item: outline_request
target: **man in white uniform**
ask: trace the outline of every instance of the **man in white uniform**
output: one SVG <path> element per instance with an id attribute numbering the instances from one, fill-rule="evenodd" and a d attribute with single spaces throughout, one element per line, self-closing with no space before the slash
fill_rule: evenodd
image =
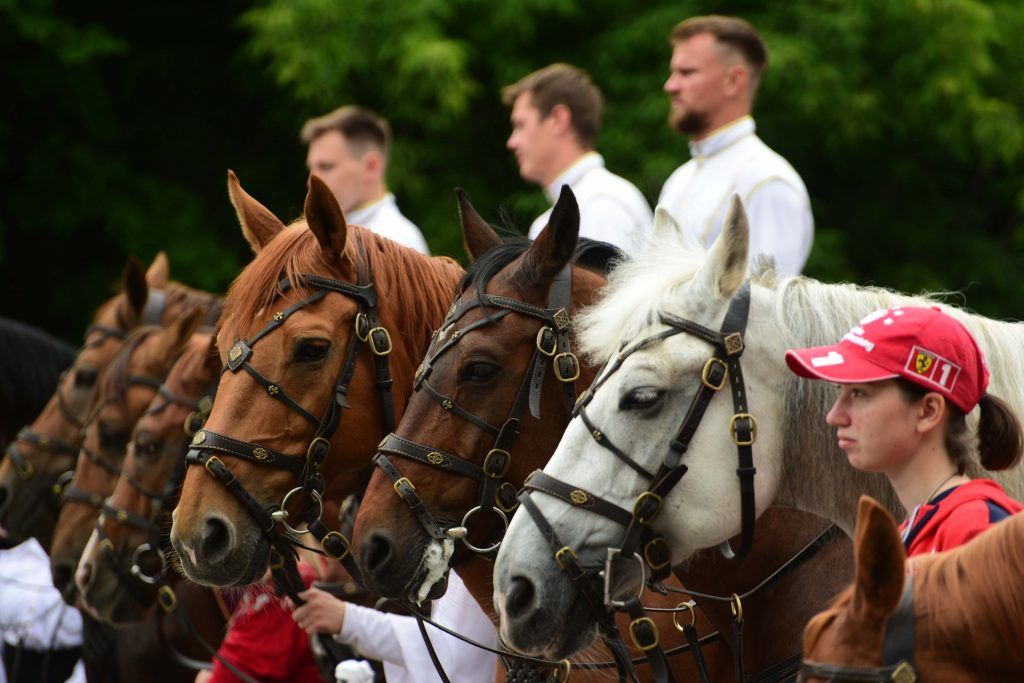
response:
<path id="1" fill-rule="evenodd" d="M 502 90 L 503 102 L 512 106 L 511 119 L 512 131 L 506 145 L 515 154 L 523 179 L 541 186 L 550 202 L 554 204 L 564 184 L 570 186 L 579 204 L 581 213 L 580 236 L 603 241 L 627 250 L 637 245 L 651 230 L 653 219 L 648 202 L 632 183 L 606 170 L 603 157 L 594 150 L 594 143 L 600 129 L 603 100 L 599 90 L 584 71 L 570 65 L 557 63 L 530 74 Z M 529 238 L 535 238 L 546 225 L 552 213 L 550 209 L 534 220 L 529 231 Z"/>
<path id="2" fill-rule="evenodd" d="M 344 106 L 325 115 L 306 121 L 299 136 L 308 145 L 307 166 L 310 172 L 323 180 L 333 192 L 348 222 L 365 228 L 425 254 L 430 254 L 421 231 L 399 211 L 393 194 L 387 190 L 386 173 L 391 136 L 390 126 L 386 120 L 369 110 L 354 106 Z"/>
<path id="3" fill-rule="evenodd" d="M 800 274 L 812 247 L 814 229 L 808 193 L 799 175 L 787 161 L 763 143 L 755 133 L 755 122 L 750 116 L 760 78 L 767 61 L 767 48 L 753 26 L 739 18 L 718 16 L 688 18 L 676 26 L 671 35 L 673 46 L 669 77 L 664 86 L 671 105 L 669 120 L 672 129 L 690 137 L 691 160 L 676 170 L 664 184 L 658 203 L 668 209 L 682 228 L 706 246 L 710 246 L 722 228 L 731 195 L 736 192 L 742 200 L 749 218 L 752 257 L 762 254 L 773 257 L 778 275 Z"/>

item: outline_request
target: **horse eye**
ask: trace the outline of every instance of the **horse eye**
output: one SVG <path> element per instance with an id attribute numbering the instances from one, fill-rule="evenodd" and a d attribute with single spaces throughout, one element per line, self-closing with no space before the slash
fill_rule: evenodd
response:
<path id="1" fill-rule="evenodd" d="M 620 401 L 620 410 L 641 410 L 653 407 L 659 403 L 665 394 L 665 390 L 654 387 L 640 387 L 630 391 L 623 396 Z"/>
<path id="2" fill-rule="evenodd" d="M 98 370 L 87 368 L 80 368 L 75 371 L 74 380 L 74 386 L 82 388 L 90 387 L 94 386 L 98 376 Z"/>
<path id="3" fill-rule="evenodd" d="M 142 438 L 137 438 L 134 445 L 136 455 L 146 457 L 151 457 L 159 453 L 160 445 L 159 441 Z"/>
<path id="4" fill-rule="evenodd" d="M 298 362 L 308 363 L 320 361 L 326 357 L 331 345 L 328 340 L 319 339 L 301 340 L 296 346 L 293 353 L 294 360 Z"/>
<path id="5" fill-rule="evenodd" d="M 123 450 L 127 445 L 130 439 L 130 434 L 125 430 L 121 428 L 113 426 L 101 421 L 99 424 L 99 438 L 101 447 L 108 450 Z"/>
<path id="6" fill-rule="evenodd" d="M 478 381 L 490 379 L 498 373 L 499 367 L 493 363 L 475 362 L 469 364 L 462 369 L 460 373 L 461 380 L 474 380 Z"/>

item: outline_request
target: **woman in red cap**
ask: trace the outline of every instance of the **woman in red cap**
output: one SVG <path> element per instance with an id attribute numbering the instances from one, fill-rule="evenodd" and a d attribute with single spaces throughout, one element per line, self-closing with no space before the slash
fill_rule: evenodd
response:
<path id="1" fill-rule="evenodd" d="M 990 374 L 975 340 L 961 323 L 937 308 L 903 307 L 878 311 L 867 316 L 835 345 L 787 351 L 786 362 L 798 376 L 838 383 L 841 391 L 825 420 L 837 429 L 838 445 L 856 469 L 886 474 L 908 514 L 900 528 L 908 556 L 943 551 L 963 544 L 993 524 L 1023 509 L 1022 504 L 1009 497 L 995 480 L 967 478 L 966 472 L 974 435 L 968 432 L 966 416 L 978 405 L 980 413 L 976 436 L 981 465 L 987 470 L 1007 469 L 1018 462 L 1024 445 L 1019 418 L 1004 401 L 986 393 Z"/>

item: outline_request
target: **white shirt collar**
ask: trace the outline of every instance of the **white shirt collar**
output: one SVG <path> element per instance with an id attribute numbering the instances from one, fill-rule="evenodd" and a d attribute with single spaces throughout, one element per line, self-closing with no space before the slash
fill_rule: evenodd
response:
<path id="1" fill-rule="evenodd" d="M 589 151 L 581 156 L 566 169 L 550 184 L 545 189 L 545 194 L 552 204 L 557 200 L 563 185 L 567 185 L 571 187 L 590 171 L 605 166 L 604 157 L 595 151 Z"/>
<path id="2" fill-rule="evenodd" d="M 698 141 L 691 141 L 689 145 L 691 156 L 695 158 L 705 158 L 715 155 L 745 137 L 754 133 L 755 129 L 755 123 L 751 116 L 746 115 L 712 132 L 708 137 Z"/>
<path id="3" fill-rule="evenodd" d="M 361 205 L 346 214 L 345 218 L 348 223 L 364 226 L 366 223 L 376 212 L 387 204 L 396 204 L 394 194 L 389 192 L 378 198 L 367 203 Z"/>

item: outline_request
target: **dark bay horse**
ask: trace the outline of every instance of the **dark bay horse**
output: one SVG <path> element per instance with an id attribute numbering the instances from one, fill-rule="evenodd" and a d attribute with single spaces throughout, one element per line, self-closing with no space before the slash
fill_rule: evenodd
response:
<path id="1" fill-rule="evenodd" d="M 1024 516 L 1020 513 L 993 526 L 966 544 L 946 552 L 912 558 L 908 564 L 895 520 L 882 506 L 866 495 L 859 500 L 856 530 L 855 581 L 832 605 L 807 624 L 804 639 L 804 681 L 852 680 L 973 682 L 980 681 L 1008 683 L 1024 680 L 1024 652 L 1019 643 L 1024 621 Z"/>
<path id="2" fill-rule="evenodd" d="M 94 404 L 96 383 L 100 372 L 120 350 L 128 334 L 141 324 L 168 325 L 186 309 L 203 305 L 214 320 L 220 304 L 213 295 L 169 281 L 169 267 L 167 257 L 161 252 L 146 271 L 134 258 L 129 260 L 122 279 L 122 291 L 103 304 L 86 330 L 84 344 L 46 405 L 32 423 L 20 431 L 16 439 L 8 446 L 7 454 L 0 466 L 0 522 L 14 542 L 35 536 L 46 549 L 49 545 L 60 501 L 59 477 L 74 468 L 78 456 L 82 430 Z"/>
<path id="3" fill-rule="evenodd" d="M 135 423 L 151 403 L 168 371 L 204 317 L 205 311 L 199 307 L 183 312 L 169 327 L 144 326 L 131 333 L 118 354 L 102 372 L 97 385 L 97 404 L 88 422 L 73 477 L 63 490 L 63 504 L 56 523 L 50 554 L 54 584 L 70 604 L 75 602 L 73 576 L 86 543 L 100 514 L 103 502 L 112 491 L 121 473 L 121 466 Z"/>
<path id="4" fill-rule="evenodd" d="M 253 582 L 265 574 L 273 547 L 286 542 L 281 522 L 296 524 L 302 518 L 331 523 L 318 509 L 322 500 L 340 500 L 365 485 L 366 470 L 378 442 L 411 393 L 413 373 L 463 271 L 451 259 L 426 257 L 356 226 L 348 226 L 332 194 L 320 180 L 311 176 L 303 219 L 287 227 L 241 188 L 233 174 L 229 175 L 229 193 L 246 237 L 257 256 L 230 287 L 216 343 L 225 367 L 207 425 L 193 439 L 188 468 L 179 502 L 173 514 L 171 541 L 187 577 L 206 585 L 241 585 Z"/>
<path id="5" fill-rule="evenodd" d="M 73 363 L 76 353 L 74 347 L 42 330 L 21 322 L 0 317 L 0 448 L 4 448 L 21 427 L 33 421 L 51 397 L 61 373 Z"/>

